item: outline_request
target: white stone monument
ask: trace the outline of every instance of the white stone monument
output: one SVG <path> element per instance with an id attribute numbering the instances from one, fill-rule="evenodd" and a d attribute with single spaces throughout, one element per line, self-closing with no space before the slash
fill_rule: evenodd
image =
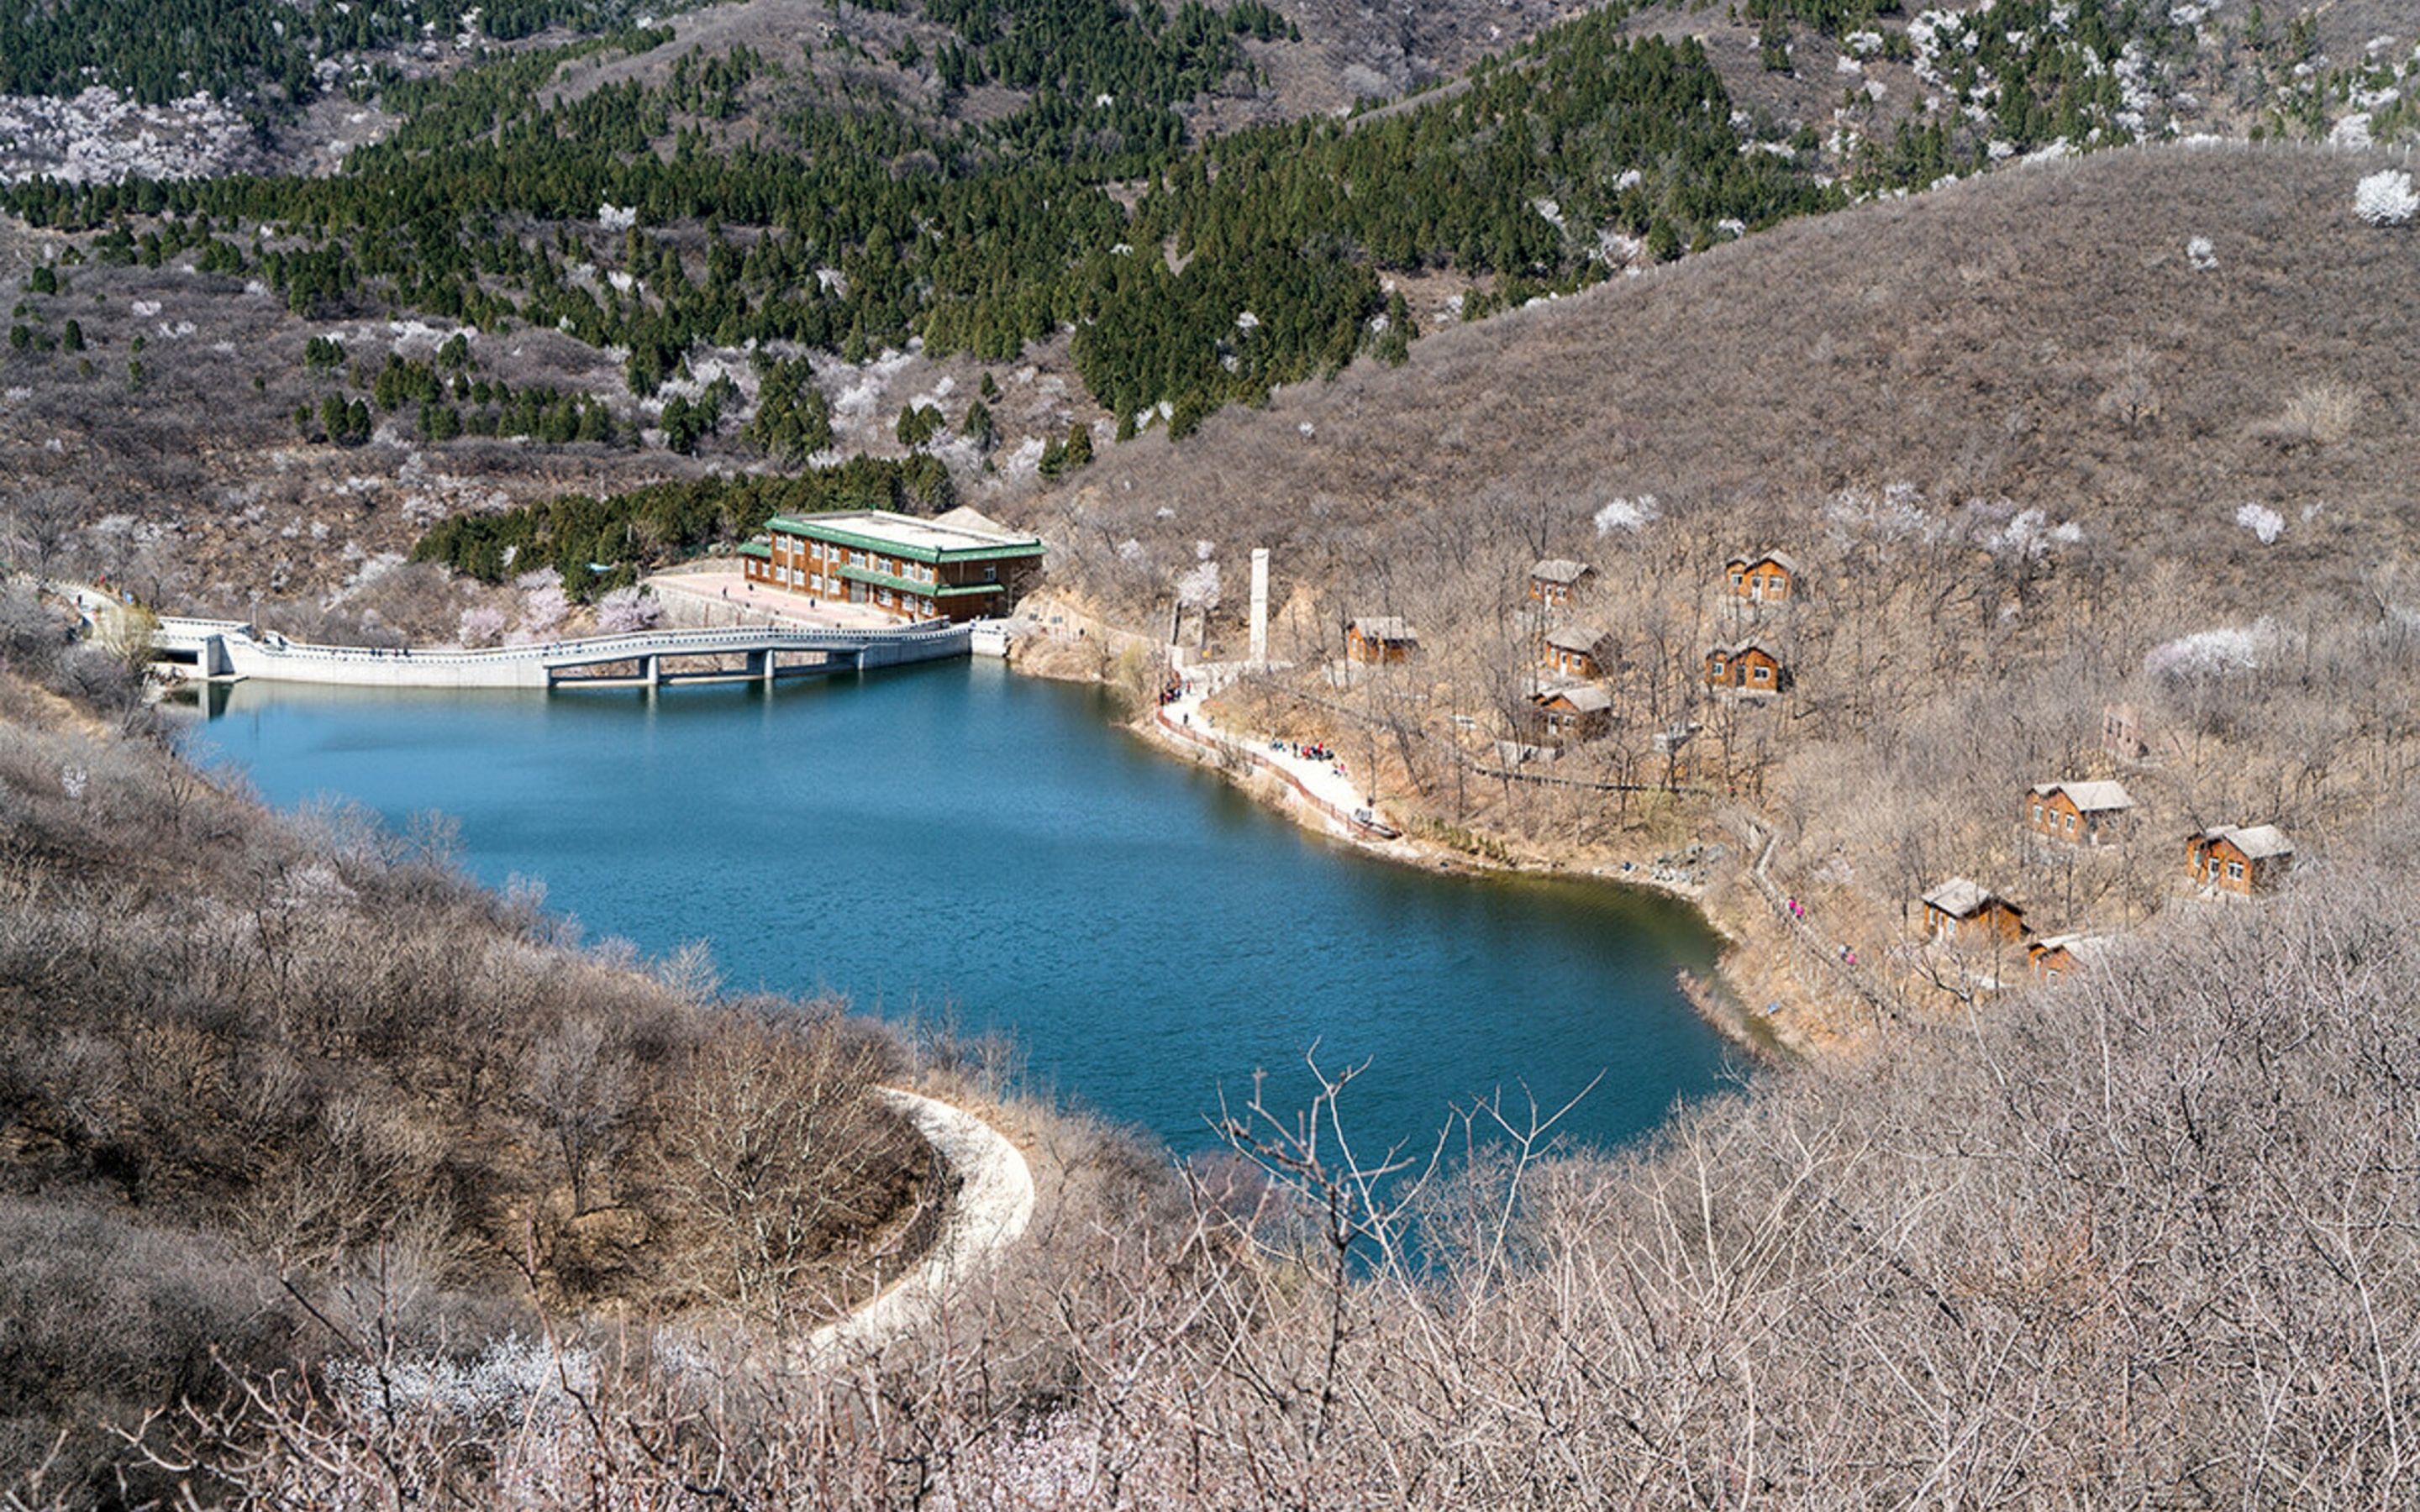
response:
<path id="1" fill-rule="evenodd" d="M 1268 549 L 1257 547 L 1251 553 L 1251 565 L 1249 658 L 1249 664 L 1256 668 L 1265 666 L 1267 657 L 1268 575 Z"/>

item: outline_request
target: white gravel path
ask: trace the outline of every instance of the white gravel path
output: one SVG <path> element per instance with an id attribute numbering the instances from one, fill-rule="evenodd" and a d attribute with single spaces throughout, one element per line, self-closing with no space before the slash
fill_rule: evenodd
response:
<path id="1" fill-rule="evenodd" d="M 1284 745 L 1272 748 L 1268 740 L 1225 730 L 1202 706 L 1212 688 L 1209 679 L 1191 680 L 1184 696 L 1165 705 L 1161 711 L 1165 723 L 1219 742 L 1260 765 L 1291 776 L 1303 790 L 1347 816 L 1366 807 L 1370 799 L 1353 774 L 1342 760 L 1319 761 L 1294 756 Z M 1364 838 L 1333 819 L 1327 827 L 1357 839 Z"/>
<path id="2" fill-rule="evenodd" d="M 953 1290 L 1021 1236 L 1031 1220 L 1037 1195 L 1030 1165 L 1016 1147 L 993 1126 L 961 1108 L 908 1090 L 885 1088 L 880 1094 L 905 1114 L 938 1151 L 959 1184 L 935 1243 L 908 1273 L 859 1310 L 815 1332 L 805 1346 L 809 1364 L 828 1363 L 858 1354 L 878 1353 L 890 1341 L 933 1323 Z"/>

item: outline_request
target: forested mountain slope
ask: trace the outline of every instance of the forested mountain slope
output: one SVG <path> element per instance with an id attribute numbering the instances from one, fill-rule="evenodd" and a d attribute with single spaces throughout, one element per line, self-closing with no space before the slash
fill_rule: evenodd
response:
<path id="1" fill-rule="evenodd" d="M 2384 545 L 2408 528 L 2406 451 L 2420 387 L 2407 282 L 2420 267 L 2420 236 L 2365 225 L 2352 214 L 2353 185 L 2381 163 L 2357 154 L 2220 145 L 2134 149 L 2001 174 L 1916 198 L 1804 220 L 1654 272 L 1428 337 L 1400 370 L 1362 365 L 1334 382 L 1286 387 L 1268 409 L 1218 415 L 1191 445 L 1125 448 L 1078 496 L 1084 518 L 1148 541 L 1213 532 L 1225 543 L 1404 530 L 1433 511 L 1473 517 L 1485 498 L 1533 500 L 1555 518 L 1637 491 L 1746 511 L 1745 531 L 1844 486 L 1909 482 L 1946 497 L 1995 493 L 2086 521 L 2105 543 L 2229 542 L 2236 503 L 2326 504 L 2317 525 Z M 2342 433 L 2315 440 L 2286 422 L 2304 390 L 2333 385 L 2351 400 Z"/>

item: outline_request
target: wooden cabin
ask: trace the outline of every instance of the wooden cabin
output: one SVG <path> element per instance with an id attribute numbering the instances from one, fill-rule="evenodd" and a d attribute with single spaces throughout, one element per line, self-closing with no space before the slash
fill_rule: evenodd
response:
<path id="1" fill-rule="evenodd" d="M 1603 629 L 1590 625 L 1573 625 L 1555 628 L 1541 638 L 1541 663 L 1547 672 L 1566 678 L 1591 679 L 1601 676 L 1604 669 L 1604 649 L 1609 638 Z"/>
<path id="2" fill-rule="evenodd" d="M 1969 879 L 1954 876 L 1923 897 L 1926 933 L 1931 939 L 1952 945 L 1975 947 L 2014 943 L 2024 937 L 2024 908 L 1996 895 Z"/>
<path id="3" fill-rule="evenodd" d="M 2198 886 L 2223 893 L 2246 897 L 2273 888 L 2292 867 L 2295 854 L 2291 841 L 2273 824 L 2249 827 L 2215 826 L 2189 838 L 2187 847 L 2188 872 Z"/>
<path id="4" fill-rule="evenodd" d="M 1760 605 L 1787 602 L 1799 594 L 1803 574 L 1797 563 L 1785 552 L 1771 551 L 1757 555 L 1735 556 L 1725 564 L 1729 586 L 1735 595 Z"/>
<path id="5" fill-rule="evenodd" d="M 2027 944 L 2028 969 L 2035 981 L 2047 985 L 2065 980 L 2088 967 L 2105 943 L 2100 937 L 2080 933 L 2068 933 L 2034 939 Z"/>
<path id="6" fill-rule="evenodd" d="M 1710 648 L 1704 657 L 1704 681 L 1709 687 L 1735 689 L 1751 693 L 1777 693 L 1788 685 L 1788 671 L 1778 653 L 1769 643 L 1752 639 Z"/>
<path id="7" fill-rule="evenodd" d="M 2038 784 L 2029 790 L 2024 801 L 2024 824 L 2032 834 L 2061 843 L 2097 847 L 2119 837 L 2131 816 L 2134 804 L 2121 784 L 2115 780 Z"/>
<path id="8" fill-rule="evenodd" d="M 1612 698 L 1606 689 L 1585 682 L 1542 686 L 1530 695 L 1546 736 L 1557 740 L 1582 741 L 1601 737 L 1611 725 Z"/>
<path id="9" fill-rule="evenodd" d="M 1567 559 L 1544 559 L 1534 564 L 1529 579 L 1528 595 L 1531 600 L 1550 608 L 1559 608 L 1569 604 L 1581 580 L 1593 570 L 1589 564 Z"/>
<path id="10" fill-rule="evenodd" d="M 1386 616 L 1354 619 L 1347 626 L 1347 656 L 1350 660 L 1370 663 L 1398 662 L 1407 659 L 1418 651 L 1418 636 L 1405 621 L 1400 617 Z"/>

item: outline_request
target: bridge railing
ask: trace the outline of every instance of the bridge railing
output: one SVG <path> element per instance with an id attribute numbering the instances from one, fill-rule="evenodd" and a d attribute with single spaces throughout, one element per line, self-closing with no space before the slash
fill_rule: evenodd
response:
<path id="1" fill-rule="evenodd" d="M 401 661 L 439 665 L 483 665 L 604 661 L 666 655 L 697 655 L 788 650 L 857 650 L 875 643 L 915 644 L 939 639 L 953 632 L 946 620 L 893 628 L 729 627 L 639 631 L 509 646 L 476 648 L 380 648 L 328 645 L 294 640 L 273 633 L 263 635 L 242 622 L 188 619 L 163 619 L 157 640 L 171 643 L 217 636 L 245 643 L 258 654 L 302 660 L 368 663 Z"/>

